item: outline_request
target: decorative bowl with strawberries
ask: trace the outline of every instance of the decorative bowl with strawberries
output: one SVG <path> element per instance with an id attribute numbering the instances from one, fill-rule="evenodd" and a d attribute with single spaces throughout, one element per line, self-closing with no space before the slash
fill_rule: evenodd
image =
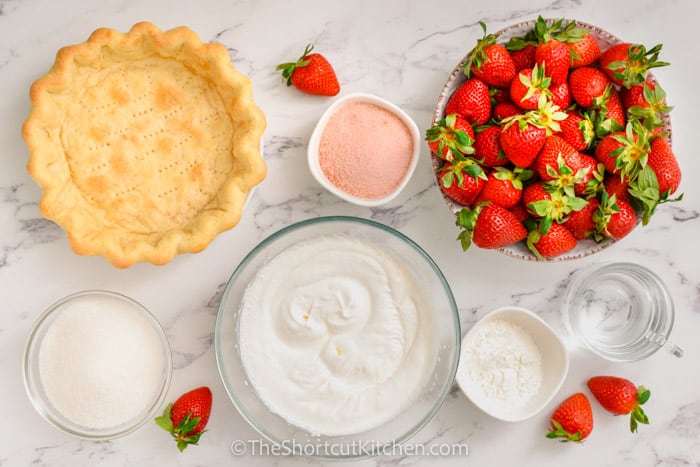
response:
<path id="1" fill-rule="evenodd" d="M 496 249 L 516 258 L 538 261 L 575 259 L 599 252 L 630 233 L 639 224 L 646 225 L 659 204 L 683 199 L 677 192 L 682 175 L 671 145 L 671 125 L 664 91 L 649 69 L 669 65 L 659 59 L 661 44 L 648 48 L 640 44 L 626 42 L 597 27 L 576 21 L 539 18 L 535 20 L 519 23 L 489 35 L 483 22 L 484 35 L 451 73 L 438 99 L 431 128 L 426 131 L 436 181 L 461 230 L 458 238 L 466 250 L 472 243 L 482 248 Z"/>

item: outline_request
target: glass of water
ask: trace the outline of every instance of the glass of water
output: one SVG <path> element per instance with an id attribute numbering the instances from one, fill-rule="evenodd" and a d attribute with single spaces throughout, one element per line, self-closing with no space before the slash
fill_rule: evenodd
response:
<path id="1" fill-rule="evenodd" d="M 623 262 L 596 264 L 585 268 L 575 273 L 566 290 L 563 303 L 563 319 L 568 330 L 584 346 L 594 353 L 608 360 L 626 362 L 641 360 L 653 354 L 661 348 L 666 346 L 677 358 L 683 355 L 682 349 L 667 341 L 674 322 L 674 308 L 673 301 L 663 281 L 654 273 L 641 265 Z"/>

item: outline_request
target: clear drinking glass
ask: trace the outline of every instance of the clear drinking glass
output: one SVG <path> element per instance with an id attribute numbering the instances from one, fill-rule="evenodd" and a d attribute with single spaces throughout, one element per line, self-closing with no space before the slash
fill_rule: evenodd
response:
<path id="1" fill-rule="evenodd" d="M 608 360 L 625 362 L 641 360 L 653 354 L 661 348 L 666 346 L 676 357 L 682 357 L 682 349 L 667 341 L 674 322 L 674 308 L 673 301 L 663 281 L 649 269 L 635 263 L 603 263 L 587 267 L 574 274 L 566 290 L 562 308 L 564 322 L 569 331 L 582 344 L 592 352 Z"/>

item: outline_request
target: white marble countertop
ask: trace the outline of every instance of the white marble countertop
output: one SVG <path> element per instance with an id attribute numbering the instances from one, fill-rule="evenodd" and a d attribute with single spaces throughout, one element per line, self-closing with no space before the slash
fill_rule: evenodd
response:
<path id="1" fill-rule="evenodd" d="M 226 281 L 241 258 L 264 237 L 293 222 L 322 215 L 343 214 L 370 218 L 401 230 L 426 249 L 444 271 L 459 305 L 464 332 L 489 310 L 512 303 L 533 309 L 560 331 L 560 298 L 572 271 L 599 260 L 627 260 L 648 266 L 664 278 L 675 300 L 677 311 L 673 340 L 683 347 L 686 355 L 679 360 L 663 352 L 636 364 L 610 364 L 581 351 L 573 351 L 570 372 L 558 397 L 540 414 L 526 422 L 508 424 L 484 415 L 455 388 L 433 421 L 412 440 L 419 443 L 463 443 L 469 446 L 469 457 L 382 457 L 360 461 L 358 465 L 549 465 L 594 466 L 700 465 L 700 439 L 700 287 L 697 239 L 700 232 L 700 190 L 695 171 L 700 169 L 694 137 L 699 103 L 700 61 L 688 38 L 700 13 L 700 4 L 692 0 L 595 2 L 581 0 L 468 2 L 449 0 L 436 7 L 435 2 L 362 0 L 358 1 L 140 1 L 0 0 L 0 298 L 0 398 L 4 411 L 0 427 L 0 466 L 49 465 L 308 465 L 315 461 L 285 457 L 234 456 L 229 448 L 233 441 L 259 438 L 230 403 L 218 376 L 212 342 L 217 306 Z M 652 221 L 600 255 L 572 262 L 541 264 L 519 261 L 496 252 L 474 248 L 464 255 L 454 238 L 457 232 L 432 177 L 427 149 L 409 185 L 395 201 L 381 208 L 359 208 L 336 199 L 313 181 L 306 164 L 306 145 L 315 121 L 333 99 L 309 97 L 285 87 L 274 66 L 297 56 L 310 41 L 330 59 L 338 73 L 343 95 L 357 90 L 381 95 L 405 109 L 424 131 L 430 123 L 433 106 L 448 74 L 481 35 L 478 20 L 486 21 L 490 31 L 538 16 L 576 18 L 602 27 L 623 38 L 649 45 L 664 43 L 663 58 L 673 64 L 656 72 L 676 110 L 672 112 L 674 147 L 684 173 L 684 202 L 662 206 Z M 29 110 L 28 86 L 49 68 L 59 47 L 84 41 L 94 28 L 105 26 L 123 30 L 144 19 L 165 29 L 186 24 L 207 40 L 225 43 L 237 68 L 252 77 L 257 101 L 268 117 L 265 154 L 270 174 L 255 192 L 238 227 L 221 235 L 202 254 L 181 256 L 162 268 L 144 264 L 118 271 L 101 258 L 75 256 L 62 230 L 41 217 L 36 207 L 41 193 L 25 171 L 27 155 L 19 130 Z M 88 442 L 70 438 L 44 422 L 31 406 L 22 383 L 21 361 L 24 344 L 32 323 L 47 306 L 69 293 L 95 288 L 119 291 L 145 304 L 167 329 L 173 353 L 174 373 L 169 398 L 198 385 L 210 385 L 214 394 L 214 412 L 200 445 L 179 454 L 169 437 L 151 422 L 133 434 L 114 441 Z M 653 389 L 646 409 L 652 421 L 635 435 L 628 433 L 626 418 L 609 416 L 594 404 L 597 427 L 583 446 L 561 444 L 544 438 L 550 413 L 564 396 L 583 389 L 589 376 L 608 373 L 628 377 Z"/>

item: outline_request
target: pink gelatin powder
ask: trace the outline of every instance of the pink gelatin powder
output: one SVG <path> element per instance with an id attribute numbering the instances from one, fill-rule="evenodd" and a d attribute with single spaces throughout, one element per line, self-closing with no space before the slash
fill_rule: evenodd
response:
<path id="1" fill-rule="evenodd" d="M 321 135 L 319 147 L 319 162 L 322 172 L 331 183 L 344 192 L 362 199 L 378 199 L 386 196 L 396 189 L 404 177 L 409 167 L 413 151 L 413 142 L 409 129 L 402 119 L 390 111 L 374 104 L 354 101 L 341 106 L 330 118 Z"/>

